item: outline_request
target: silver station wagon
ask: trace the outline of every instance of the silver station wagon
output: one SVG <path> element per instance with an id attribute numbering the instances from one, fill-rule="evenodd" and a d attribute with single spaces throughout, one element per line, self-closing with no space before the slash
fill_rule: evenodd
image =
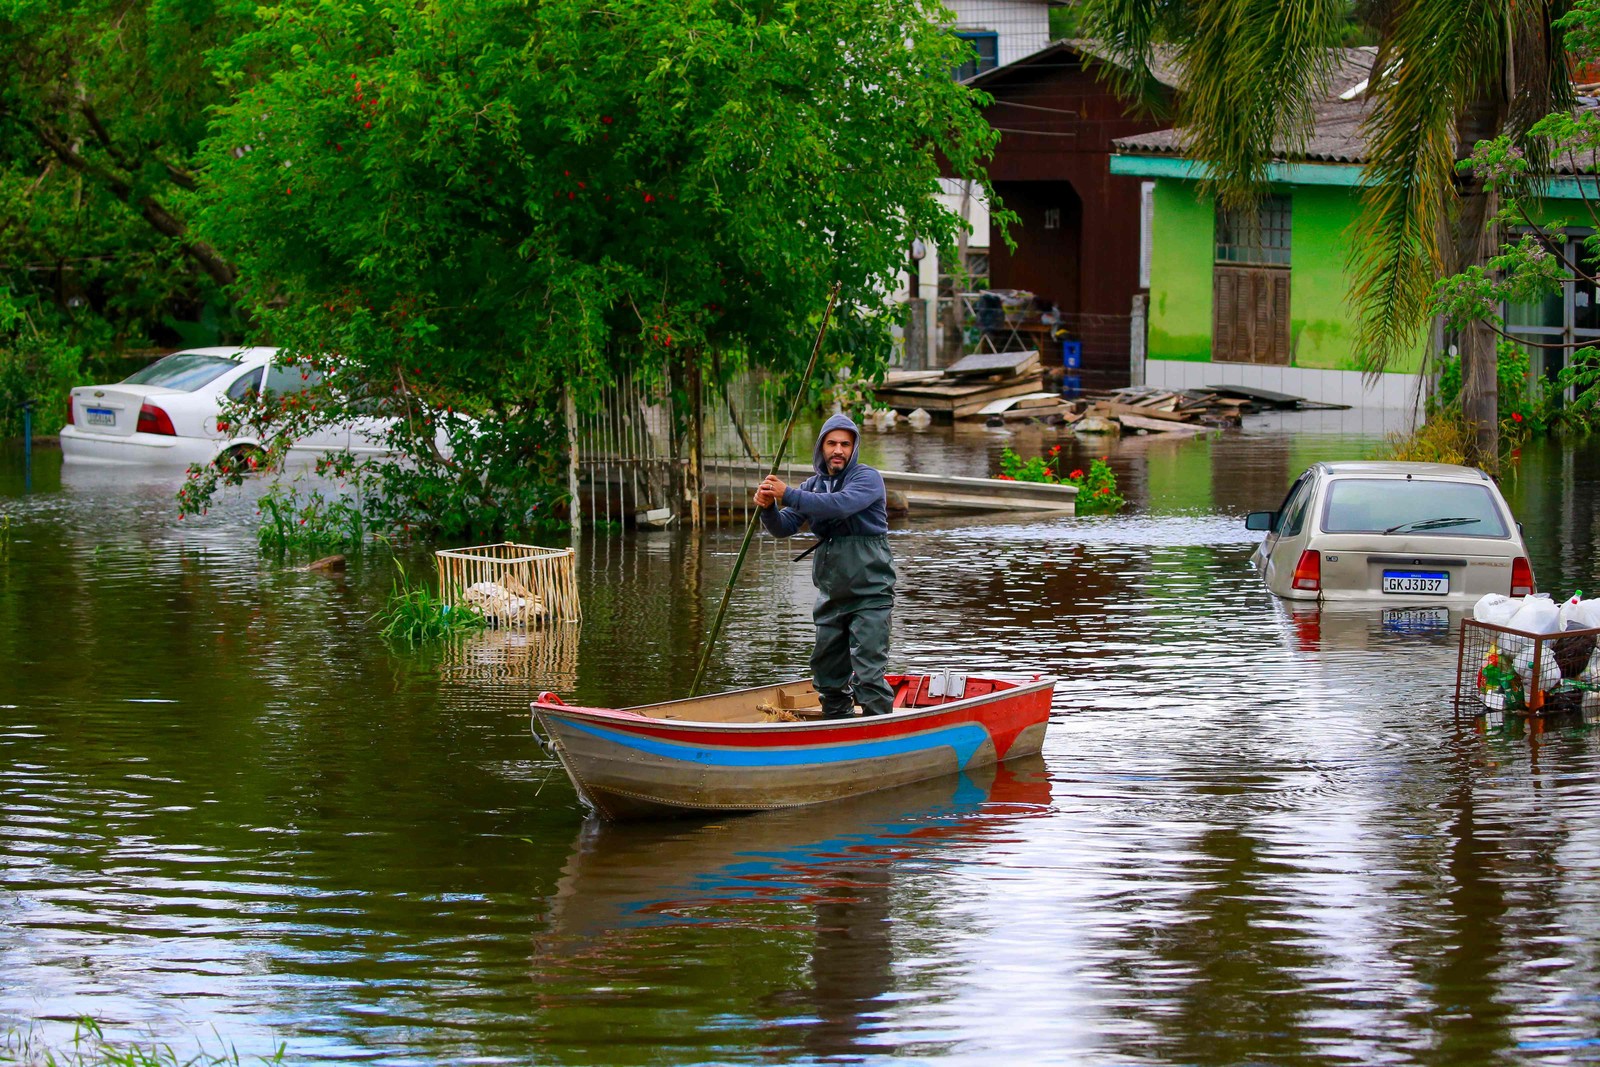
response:
<path id="1" fill-rule="evenodd" d="M 1271 593 L 1291 601 L 1372 601 L 1387 605 L 1420 605 L 1461 608 L 1490 593 L 1520 596 L 1534 592 L 1534 578 L 1519 527 L 1494 482 L 1481 471 L 1463 466 L 1408 462 L 1334 462 L 1313 464 L 1295 481 L 1278 510 L 1250 513 L 1246 528 L 1267 532 L 1252 558 Z"/>

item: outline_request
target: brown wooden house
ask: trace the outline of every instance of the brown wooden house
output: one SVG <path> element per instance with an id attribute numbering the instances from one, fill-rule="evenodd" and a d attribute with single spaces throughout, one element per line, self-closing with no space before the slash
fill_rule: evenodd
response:
<path id="1" fill-rule="evenodd" d="M 1032 347 L 1035 340 L 1047 365 L 1062 364 L 1061 339 L 1077 340 L 1081 347 L 1081 387 L 1091 390 L 1129 384 L 1131 341 L 1135 327 L 1135 299 L 1149 283 L 1140 277 L 1145 208 L 1139 180 L 1109 173 L 1115 139 L 1157 130 L 1169 124 L 1122 100 L 1108 83 L 1106 63 L 1092 42 L 1062 40 L 1017 61 L 982 72 L 968 82 L 995 97 L 984 115 L 1002 137 L 988 168 L 998 198 L 1021 219 L 1012 230 L 1013 252 L 995 232 L 990 239 L 989 284 L 992 288 L 1033 292 L 1039 306 L 1026 316 L 1010 315 L 1005 331 L 1010 342 L 1013 329 Z M 1178 82 L 1173 70 L 1154 71 L 1170 100 Z"/>

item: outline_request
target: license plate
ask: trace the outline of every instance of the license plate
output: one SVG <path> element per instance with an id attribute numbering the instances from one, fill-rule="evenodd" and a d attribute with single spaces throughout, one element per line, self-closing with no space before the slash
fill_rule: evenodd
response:
<path id="1" fill-rule="evenodd" d="M 1382 624 L 1385 629 L 1400 631 L 1446 631 L 1449 627 L 1449 609 L 1442 608 L 1401 608 L 1385 609 L 1382 613 Z"/>
<path id="2" fill-rule="evenodd" d="M 1399 594 L 1445 595 L 1449 593 L 1447 572 L 1418 571 L 1400 571 L 1384 570 L 1382 578 L 1382 592 Z"/>
<path id="3" fill-rule="evenodd" d="M 103 425 L 110 426 L 115 424 L 115 412 L 109 409 L 97 408 L 86 408 L 86 420 L 88 425 Z"/>

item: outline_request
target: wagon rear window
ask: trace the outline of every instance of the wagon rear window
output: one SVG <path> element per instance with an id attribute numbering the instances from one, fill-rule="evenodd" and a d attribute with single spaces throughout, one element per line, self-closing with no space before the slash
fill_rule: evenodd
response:
<path id="1" fill-rule="evenodd" d="M 152 385 L 182 391 L 194 391 L 239 366 L 238 360 L 222 356 L 192 353 L 177 353 L 165 357 L 124 379 L 124 383 Z"/>
<path id="2" fill-rule="evenodd" d="M 1447 481 L 1384 479 L 1342 479 L 1331 482 L 1322 527 L 1326 533 L 1382 533 L 1386 532 L 1485 537 L 1506 537 L 1509 533 L 1493 493 L 1487 485 Z"/>

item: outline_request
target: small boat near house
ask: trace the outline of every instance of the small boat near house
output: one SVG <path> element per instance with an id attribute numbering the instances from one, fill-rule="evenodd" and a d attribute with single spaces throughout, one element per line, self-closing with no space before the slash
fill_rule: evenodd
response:
<path id="1" fill-rule="evenodd" d="M 535 735 L 559 758 L 584 803 L 607 820 L 625 820 L 772 810 L 827 802 L 1041 753 L 1055 681 L 1038 675 L 1026 680 L 990 676 L 945 673 L 887 676 L 895 692 L 894 711 L 886 715 L 823 720 L 817 693 L 806 680 L 622 709 L 569 706 L 553 693 L 542 693 L 532 705 Z"/>

